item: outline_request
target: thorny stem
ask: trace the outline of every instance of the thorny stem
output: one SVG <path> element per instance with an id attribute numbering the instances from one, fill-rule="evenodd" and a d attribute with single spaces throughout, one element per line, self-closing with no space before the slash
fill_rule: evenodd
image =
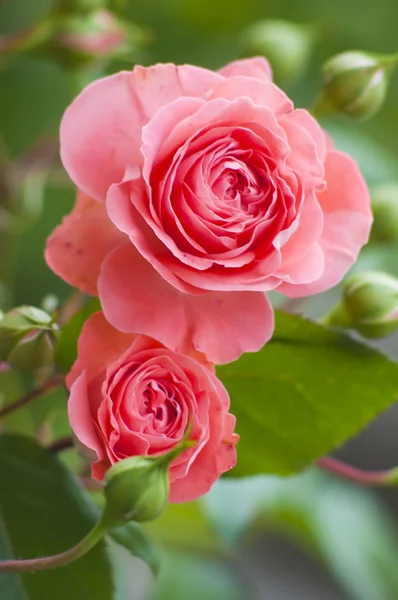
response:
<path id="1" fill-rule="evenodd" d="M 24 407 L 32 401 L 37 398 L 41 396 L 54 388 L 59 387 L 64 383 L 64 377 L 59 375 L 55 375 L 40 387 L 30 392 L 18 400 L 6 406 L 0 410 L 0 419 L 10 414 L 19 409 Z"/>

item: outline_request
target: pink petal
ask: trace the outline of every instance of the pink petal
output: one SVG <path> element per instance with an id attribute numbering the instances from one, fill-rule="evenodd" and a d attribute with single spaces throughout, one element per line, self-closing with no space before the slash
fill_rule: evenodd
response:
<path id="1" fill-rule="evenodd" d="M 200 296 L 195 296 L 182 293 L 167 283 L 135 249 L 132 245 L 128 244 L 117 249 L 108 256 L 102 267 L 99 282 L 100 296 L 105 316 L 111 324 L 122 331 L 140 333 L 153 337 L 171 349 L 178 352 L 189 352 L 192 348 L 205 354 L 214 363 L 225 363 L 235 360 L 244 352 L 259 350 L 273 334 L 273 311 L 265 295 L 261 293 L 245 292 L 211 293 Z"/>
<path id="2" fill-rule="evenodd" d="M 241 75 L 248 77 L 252 77 L 267 81 L 272 81 L 272 71 L 269 63 L 264 57 L 253 57 L 253 58 L 238 60 L 230 63 L 218 70 L 220 74 L 226 77 L 231 77 Z"/>
<path id="3" fill-rule="evenodd" d="M 98 459 L 102 459 L 104 455 L 103 449 L 95 430 L 93 418 L 91 414 L 87 388 L 87 380 L 86 373 L 82 372 L 71 387 L 68 403 L 68 417 L 71 428 L 76 436 L 82 444 L 96 452 Z"/>
<path id="4" fill-rule="evenodd" d="M 252 77 L 237 75 L 225 80 L 215 88 L 210 97 L 211 99 L 222 98 L 232 101 L 240 97 L 250 97 L 256 105 L 264 106 L 269 108 L 277 115 L 281 115 L 293 110 L 293 103 L 284 93 L 284 92 L 270 81 L 266 81 Z"/>
<path id="5" fill-rule="evenodd" d="M 140 167 L 143 163 L 140 151 L 142 128 L 159 108 L 182 96 L 202 96 L 210 92 L 223 78 L 219 74 L 203 69 L 186 65 L 178 67 L 171 64 L 161 64 L 148 68 L 136 67 L 133 72 L 122 72 L 96 81 L 83 90 L 66 111 L 61 124 L 60 136 L 62 162 L 75 184 L 97 200 L 104 200 L 110 185 L 121 181 L 128 166 Z"/>
<path id="6" fill-rule="evenodd" d="M 66 383 L 69 388 L 80 374 L 84 371 L 89 384 L 97 375 L 106 370 L 107 366 L 118 359 L 128 348 L 134 341 L 136 337 L 135 335 L 123 333 L 117 330 L 107 322 L 102 312 L 97 312 L 90 317 L 85 323 L 79 338 L 78 345 L 78 357 L 66 379 Z"/>
<path id="7" fill-rule="evenodd" d="M 71 213 L 64 218 L 62 224 L 56 228 L 47 241 L 45 253 L 45 258 L 48 265 L 54 272 L 70 284 L 91 295 L 97 296 L 97 282 L 101 264 L 108 253 L 127 238 L 112 224 L 108 217 L 104 206 L 79 191 L 77 197 L 76 203 Z"/>
<path id="8" fill-rule="evenodd" d="M 325 166 L 325 175 L 328 188 L 317 197 L 324 212 L 324 225 L 322 235 L 319 240 L 319 244 L 324 252 L 325 264 L 323 275 L 318 281 L 305 285 L 294 285 L 284 284 L 278 288 L 280 292 L 290 297 L 300 297 L 322 292 L 336 285 L 356 260 L 361 247 L 367 242 L 372 222 L 372 217 L 370 206 L 369 192 L 355 162 L 348 156 L 338 151 L 330 151 L 327 155 Z"/>

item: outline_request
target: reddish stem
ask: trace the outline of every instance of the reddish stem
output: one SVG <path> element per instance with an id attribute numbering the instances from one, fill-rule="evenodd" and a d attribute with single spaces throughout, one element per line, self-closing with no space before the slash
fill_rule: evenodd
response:
<path id="1" fill-rule="evenodd" d="M 72 436 L 65 436 L 54 441 L 50 444 L 47 446 L 47 450 L 55 454 L 64 450 L 69 449 L 74 447 L 74 443 L 73 438 Z"/>
<path id="2" fill-rule="evenodd" d="M 19 409 L 24 407 L 32 401 L 37 398 L 41 396 L 51 390 L 62 385 L 64 381 L 64 377 L 57 375 L 50 379 L 44 384 L 41 387 L 30 392 L 18 400 L 6 406 L 0 410 L 0 419 Z"/>
<path id="3" fill-rule="evenodd" d="M 322 457 L 315 462 L 317 466 L 322 469 L 333 473 L 338 476 L 358 483 L 362 485 L 373 486 L 380 486 L 387 485 L 392 482 L 392 476 L 394 475 L 395 469 L 390 469 L 378 471 L 365 471 L 355 467 L 346 464 L 336 459 L 328 457 Z"/>

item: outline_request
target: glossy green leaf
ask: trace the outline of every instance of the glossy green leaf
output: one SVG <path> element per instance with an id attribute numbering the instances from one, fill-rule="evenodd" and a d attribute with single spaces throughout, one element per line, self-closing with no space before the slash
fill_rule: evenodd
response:
<path id="1" fill-rule="evenodd" d="M 241 437 L 238 447 L 238 463 L 231 475 L 270 474 L 289 475 L 301 470 L 357 433 L 379 413 L 393 404 L 398 396 L 398 365 L 376 350 L 350 338 L 347 334 L 329 329 L 298 316 L 277 311 L 274 338 L 259 353 L 243 355 L 236 363 L 219 367 L 217 372 L 231 395 L 231 412 L 237 416 L 237 430 Z"/>
<path id="2" fill-rule="evenodd" d="M 79 336 L 82 328 L 85 322 L 92 314 L 100 309 L 100 304 L 98 298 L 93 298 L 64 325 L 62 327 L 59 335 L 56 356 L 55 358 L 57 365 L 67 371 L 72 367 L 77 355 L 77 345 Z"/>
<path id="3" fill-rule="evenodd" d="M 54 554 L 70 548 L 83 538 L 96 522 L 97 512 L 89 498 L 70 473 L 55 456 L 51 455 L 30 439 L 18 436 L 5 435 L 0 437 L 0 540 L 1 558 L 30 558 Z M 29 573 L 14 577 L 0 577 L 0 598 L 18 600 L 51 600 L 56 593 L 57 600 L 86 600 L 91 597 L 100 600 L 112 600 L 114 586 L 110 564 L 106 553 L 105 544 L 101 543 L 83 557 L 67 566 L 54 570 Z M 14 596 L 8 596 L 5 590 L 13 590 Z"/>

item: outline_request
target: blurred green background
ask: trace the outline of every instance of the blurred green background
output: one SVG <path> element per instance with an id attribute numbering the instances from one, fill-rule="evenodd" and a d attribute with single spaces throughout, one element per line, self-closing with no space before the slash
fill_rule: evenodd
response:
<path id="1" fill-rule="evenodd" d="M 46 267 L 42 256 L 46 237 L 72 206 L 75 194 L 58 158 L 58 127 L 65 107 L 85 84 L 94 78 L 139 64 L 147 65 L 157 62 L 193 63 L 214 69 L 249 52 L 243 41 L 246 27 L 265 19 L 282 19 L 311 26 L 314 37 L 308 63 L 300 78 L 277 81 L 299 106 L 310 107 L 319 90 L 321 64 L 334 53 L 351 49 L 385 52 L 397 52 L 398 1 L 365 2 L 358 0 L 166 0 L 0 0 L 0 306 L 3 310 L 21 304 L 61 303 L 72 291 Z M 171 508 L 149 530 L 164 549 L 164 567 L 155 588 L 141 563 L 126 582 L 131 598 L 186 600 L 259 599 L 282 600 L 396 600 L 398 596 L 398 538 L 396 522 L 398 494 L 392 490 L 381 497 L 314 472 L 287 481 L 262 477 L 241 481 L 221 481 L 204 501 Z M 392 79 L 384 108 L 371 120 L 362 124 L 340 117 L 323 122 L 339 147 L 355 155 L 370 186 L 397 181 L 398 131 L 398 73 Z M 128 30 L 128 39 L 122 52 L 101 56 L 83 54 L 59 41 L 66 27 L 84 28 L 98 8 L 110 9 Z M 398 463 L 398 445 L 394 421 L 398 415 L 395 409 L 341 451 L 344 458 L 364 467 L 381 468 Z M 367 246 L 354 269 L 380 268 L 398 275 L 397 246 Z M 310 300 L 303 309 L 312 316 L 322 315 L 338 296 L 339 289 Z M 9 374 L 0 375 L 1 393 L 17 396 L 19 383 Z M 388 349 L 398 355 L 395 339 L 388 341 Z"/>

